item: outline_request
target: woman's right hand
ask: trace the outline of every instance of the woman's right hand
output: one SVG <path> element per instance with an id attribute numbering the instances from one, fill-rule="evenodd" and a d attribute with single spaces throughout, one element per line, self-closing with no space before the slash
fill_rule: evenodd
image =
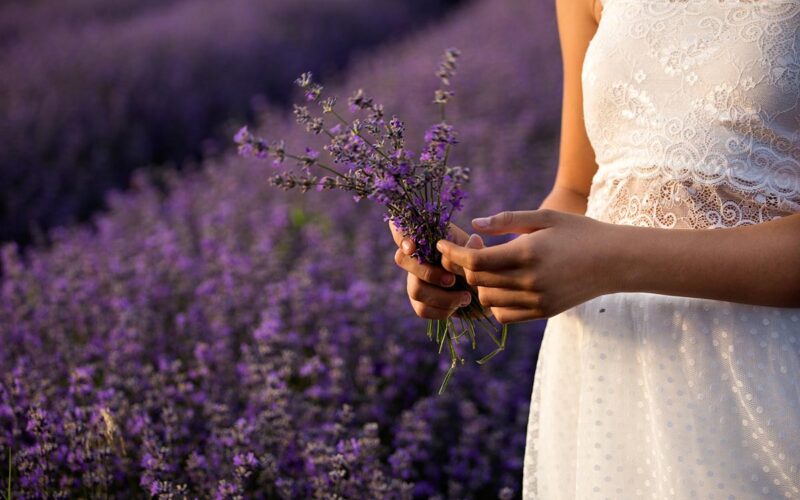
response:
<path id="1" fill-rule="evenodd" d="M 412 306 L 417 315 L 423 318 L 442 320 L 450 316 L 460 307 L 470 303 L 471 297 L 469 291 L 448 289 L 456 283 L 456 276 L 442 267 L 419 262 L 416 258 L 411 256 L 415 250 L 415 244 L 411 239 L 405 238 L 391 221 L 389 224 L 394 240 L 398 247 L 395 256 L 395 261 L 397 265 L 408 272 L 407 279 L 407 292 Z M 454 243 L 465 246 L 469 240 L 469 235 L 454 224 L 450 224 L 450 234 Z"/>

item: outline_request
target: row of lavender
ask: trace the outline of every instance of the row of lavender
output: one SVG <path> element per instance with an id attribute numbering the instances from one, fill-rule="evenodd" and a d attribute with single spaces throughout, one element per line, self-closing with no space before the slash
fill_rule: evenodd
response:
<path id="1" fill-rule="evenodd" d="M 520 325 L 509 334 L 512 348 L 485 366 L 460 369 L 444 396 L 434 395 L 450 359 L 436 357 L 422 321 L 414 316 L 404 296 L 404 279 L 392 262 L 392 241 L 378 210 L 326 192 L 311 198 L 296 197 L 267 186 L 268 166 L 226 155 L 206 163 L 199 173 L 167 176 L 168 196 L 140 177 L 133 192 L 111 198 L 111 212 L 97 220 L 97 229 L 56 230 L 51 250 L 31 250 L 23 260 L 14 246 L 4 248 L 0 319 L 0 457 L 11 460 L 11 484 L 16 496 L 112 496 L 304 498 L 512 498 L 518 496 L 532 376 L 542 324 Z M 362 86 L 420 133 L 437 117 L 429 97 L 437 84 L 432 72 L 444 47 L 456 45 L 463 50 L 452 116 L 462 140 L 455 161 L 474 167 L 467 215 L 535 206 L 552 180 L 561 73 L 551 1 L 484 0 L 451 17 L 446 24 L 360 62 L 336 94 Z M 308 138 L 288 117 L 265 113 L 259 134 L 302 145 Z"/>
<path id="2" fill-rule="evenodd" d="M 253 107 L 286 100 L 292 78 L 306 68 L 330 73 L 346 63 L 353 50 L 387 40 L 441 14 L 454 0 L 385 0 L 378 5 L 368 0 L 192 0 L 103 2 L 96 0 L 72 2 L 40 1 L 0 5 L 0 73 L 0 240 L 24 240 L 38 227 L 44 228 L 84 218 L 98 207 L 106 190 L 125 186 L 133 169 L 146 165 L 180 163 L 214 149 L 214 139 L 227 136 L 225 119 L 241 120 Z"/>

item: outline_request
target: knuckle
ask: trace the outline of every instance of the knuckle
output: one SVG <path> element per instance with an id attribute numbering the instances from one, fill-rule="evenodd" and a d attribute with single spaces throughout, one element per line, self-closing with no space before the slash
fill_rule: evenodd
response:
<path id="1" fill-rule="evenodd" d="M 475 253 L 470 253 L 467 258 L 467 262 L 466 263 L 468 268 L 474 270 L 479 269 L 482 263 L 482 259 L 479 254 Z"/>
<path id="2" fill-rule="evenodd" d="M 443 319 L 447 316 L 440 310 L 425 304 L 423 304 L 420 309 L 421 309 L 421 316 L 427 319 Z"/>
<path id="3" fill-rule="evenodd" d="M 541 295 L 537 295 L 537 300 L 535 306 L 534 306 L 536 311 L 540 317 L 548 318 L 552 316 L 554 312 L 551 301 L 546 299 L 547 298 L 540 294 Z"/>
<path id="4" fill-rule="evenodd" d="M 428 305 L 439 308 L 448 308 L 451 302 L 450 298 L 446 293 L 442 293 L 437 291 L 431 291 L 425 298 L 425 303 Z"/>
<path id="5" fill-rule="evenodd" d="M 487 293 L 479 291 L 478 294 L 479 301 L 482 306 L 487 307 L 491 305 L 491 301 Z"/>
<path id="6" fill-rule="evenodd" d="M 454 274 L 459 274 L 463 273 L 462 268 L 450 260 L 443 258 L 441 264 L 442 268 Z"/>
<path id="7" fill-rule="evenodd" d="M 412 301 L 412 306 L 417 316 L 426 319 L 437 319 L 430 315 L 429 308 L 424 304 L 420 302 Z"/>
<path id="8" fill-rule="evenodd" d="M 435 319 L 431 316 L 430 312 L 430 308 L 424 304 L 420 304 L 417 309 L 417 313 L 420 317 L 428 319 Z"/>
<path id="9" fill-rule="evenodd" d="M 442 267 L 443 268 L 447 270 L 451 270 L 452 264 L 450 260 L 443 256 L 442 255 L 441 263 L 440 263 Z"/>
<path id="10" fill-rule="evenodd" d="M 461 306 L 461 299 L 457 296 L 453 298 L 448 299 L 448 303 L 445 308 L 447 308 L 454 311 L 460 308 Z"/>
<path id="11" fill-rule="evenodd" d="M 420 318 L 431 319 L 432 319 L 425 314 L 425 306 L 419 303 L 417 303 L 413 305 L 414 309 L 414 311 Z"/>
<path id="12" fill-rule="evenodd" d="M 429 283 L 437 283 L 437 274 L 436 270 L 429 266 L 423 267 L 420 277 L 420 279 Z"/>
<path id="13" fill-rule="evenodd" d="M 475 273 L 472 272 L 467 270 L 466 272 L 465 270 L 465 278 L 466 282 L 470 285 L 475 286 L 478 284 L 478 279 Z"/>
<path id="14" fill-rule="evenodd" d="M 530 274 L 522 278 L 522 285 L 525 290 L 535 290 L 538 284 L 538 280 L 536 276 L 532 274 Z"/>
<path id="15" fill-rule="evenodd" d="M 508 225 L 512 223 L 514 219 L 514 215 L 513 212 L 509 211 L 503 211 L 497 215 L 497 218 L 501 225 Z"/>
<path id="16" fill-rule="evenodd" d="M 520 255 L 524 262 L 528 263 L 532 263 L 536 261 L 539 250 L 538 246 L 532 238 L 527 244 L 522 247 L 520 251 Z"/>
<path id="17" fill-rule="evenodd" d="M 558 223 L 561 219 L 562 221 L 564 216 L 563 212 L 560 212 L 556 210 L 550 209 L 546 209 L 545 221 L 548 225 L 552 225 Z"/>
<path id="18" fill-rule="evenodd" d="M 421 287 L 418 279 L 409 273 L 407 283 L 407 293 L 409 297 L 415 300 L 419 300 L 421 293 Z"/>

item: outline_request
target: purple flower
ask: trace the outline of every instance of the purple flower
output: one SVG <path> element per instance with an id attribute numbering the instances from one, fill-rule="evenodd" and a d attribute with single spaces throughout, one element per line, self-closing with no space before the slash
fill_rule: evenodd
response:
<path id="1" fill-rule="evenodd" d="M 249 140 L 251 136 L 247 126 L 242 126 L 237 132 L 234 136 L 234 142 L 239 145 L 246 144 Z"/>
<path id="2" fill-rule="evenodd" d="M 258 461 L 255 456 L 252 452 L 248 452 L 243 454 L 236 454 L 233 459 L 234 465 L 238 467 L 245 467 L 252 468 L 258 465 Z"/>

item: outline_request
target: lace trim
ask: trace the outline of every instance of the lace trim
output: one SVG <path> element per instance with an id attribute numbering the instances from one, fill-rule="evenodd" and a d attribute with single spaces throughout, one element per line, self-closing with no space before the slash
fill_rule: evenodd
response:
<path id="1" fill-rule="evenodd" d="M 589 47 L 583 69 L 584 111 L 587 133 L 597 156 L 599 170 L 593 181 L 588 214 L 609 222 L 662 227 L 708 228 L 753 224 L 800 212 L 800 0 L 747 1 L 743 0 L 606 0 L 600 26 Z"/>

